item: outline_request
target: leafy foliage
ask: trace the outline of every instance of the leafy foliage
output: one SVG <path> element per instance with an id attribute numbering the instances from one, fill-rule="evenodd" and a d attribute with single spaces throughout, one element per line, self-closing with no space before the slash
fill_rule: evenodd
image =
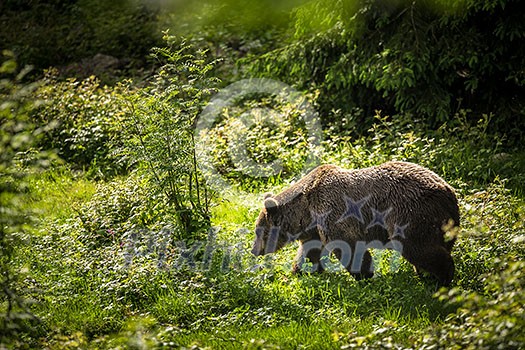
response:
<path id="1" fill-rule="evenodd" d="M 29 114 L 36 104 L 31 95 L 37 84 L 24 84 L 20 81 L 28 71 L 27 67 L 19 71 L 13 53 L 8 51 L 3 51 L 0 70 L 0 215 L 0 347 L 14 347 L 23 344 L 16 338 L 28 331 L 29 321 L 34 320 L 35 316 L 30 312 L 25 298 L 18 282 L 25 275 L 19 265 L 13 264 L 22 243 L 22 238 L 26 229 L 28 211 L 22 207 L 22 201 L 25 196 L 25 175 L 20 166 L 23 153 L 29 152 L 35 141 L 35 128 L 31 121 Z"/>
<path id="2" fill-rule="evenodd" d="M 422 121 L 409 115 L 388 117 L 377 112 L 367 137 L 354 137 L 351 129 L 345 134 L 336 127 L 327 130 L 326 147 L 338 151 L 331 153 L 327 153 L 324 162 L 335 162 L 350 168 L 361 168 L 391 160 L 398 160 L 418 163 L 437 171 L 446 178 L 456 179 L 456 186 L 465 187 L 467 182 L 472 186 L 483 186 L 499 178 L 505 178 L 509 187 L 522 191 L 523 163 L 520 159 L 519 147 L 514 149 L 514 156 L 505 152 L 504 137 L 492 132 L 494 116 L 484 115 L 474 124 L 467 119 L 474 119 L 463 110 L 454 116 L 454 121 L 442 125 L 436 130 L 428 130 Z"/>
<path id="3" fill-rule="evenodd" d="M 111 88 L 107 86 L 100 86 L 99 80 L 93 76 L 81 81 L 70 79 L 61 82 L 56 80 L 55 71 L 50 70 L 44 80 L 43 84 L 37 91 L 36 96 L 46 102 L 45 104 L 32 113 L 39 124 L 48 126 L 45 136 L 41 142 L 41 146 L 47 149 L 55 149 L 58 155 L 76 168 L 85 169 L 91 172 L 94 177 L 106 177 L 122 173 L 130 166 L 128 159 L 117 156 L 116 152 L 122 145 L 121 135 L 124 113 L 118 103 L 121 92 L 118 88 Z"/>
<path id="4" fill-rule="evenodd" d="M 417 116 L 428 125 L 434 126 L 448 120 L 461 108 L 470 109 L 479 114 L 495 112 L 499 116 L 494 127 L 511 135 L 514 142 L 522 136 L 524 103 L 522 96 L 524 87 L 523 66 L 523 21 L 518 20 L 522 9 L 520 1 L 459 1 L 453 6 L 444 1 L 377 1 L 373 0 L 332 2 L 320 0 L 297 9 L 295 22 L 296 40 L 291 44 L 253 59 L 252 72 L 294 83 L 302 89 L 320 91 L 319 102 L 326 122 L 337 124 L 342 116 L 356 122 L 357 131 L 365 131 L 370 127 L 374 110 L 381 110 L 388 114 L 407 113 Z"/>
<path id="5" fill-rule="evenodd" d="M 202 51 L 193 52 L 191 47 L 166 34 L 168 47 L 153 49 L 153 57 L 163 64 L 151 82 L 151 86 L 126 94 L 121 105 L 128 108 L 129 114 L 126 120 L 126 146 L 123 153 L 139 165 L 139 170 L 146 180 L 154 185 L 154 194 L 162 194 L 167 202 L 174 210 L 177 225 L 190 235 L 206 228 L 209 222 L 209 208 L 210 194 L 197 166 L 193 124 L 205 100 L 213 91 L 219 79 L 209 76 L 214 63 L 208 63 Z"/>
<path id="6" fill-rule="evenodd" d="M 500 273 L 495 276 L 491 276 L 488 287 L 489 292 L 496 298 L 489 298 L 474 292 L 466 295 L 456 290 L 452 290 L 447 293 L 442 293 L 441 298 L 462 306 L 457 313 L 449 316 L 443 328 L 435 331 L 433 337 L 425 339 L 422 343 L 430 349 L 432 345 L 445 344 L 450 347 L 463 348 L 489 349 L 500 348 L 519 349 L 525 342 L 525 338 L 522 331 L 525 327 L 523 285 L 525 285 L 525 266 L 523 261 L 514 261 L 499 261 Z"/>
<path id="7" fill-rule="evenodd" d="M 76 209 L 80 228 L 79 237 L 87 246 L 114 245 L 123 244 L 126 233 L 151 228 L 163 221 L 162 206 L 154 204 L 163 200 L 149 196 L 151 194 L 140 180 L 131 176 L 124 179 L 116 179 L 107 183 L 99 184 L 94 194 L 88 202 Z"/>
<path id="8" fill-rule="evenodd" d="M 133 61 L 142 62 L 152 46 L 160 42 L 156 21 L 156 11 L 136 1 L 126 1 L 104 2 L 89 0 L 78 0 L 66 2 L 53 0 L 23 1 L 7 0 L 0 4 L 0 21 L 3 29 L 0 35 L 0 41 L 4 46 L 13 50 L 22 64 L 32 64 L 41 69 L 73 62 L 92 56 L 98 53 L 108 54 L 127 59 L 130 66 L 136 65 Z"/>
<path id="9" fill-rule="evenodd" d="M 223 176 L 230 181 L 246 185 L 253 185 L 258 181 L 265 184 L 268 178 L 275 177 L 286 179 L 296 176 L 304 172 L 304 167 L 312 166 L 308 162 L 313 150 L 309 143 L 313 137 L 312 130 L 308 130 L 303 116 L 306 111 L 300 106 L 298 101 L 283 101 L 276 96 L 265 96 L 245 96 L 231 106 L 227 107 L 217 117 L 215 125 L 205 136 L 205 144 L 211 148 L 211 155 L 214 168 Z"/>

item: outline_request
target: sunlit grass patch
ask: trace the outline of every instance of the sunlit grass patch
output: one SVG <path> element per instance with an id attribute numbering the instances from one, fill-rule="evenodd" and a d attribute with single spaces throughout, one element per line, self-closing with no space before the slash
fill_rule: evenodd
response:
<path id="1" fill-rule="evenodd" d="M 41 173 L 33 174 L 29 177 L 28 182 L 29 189 L 31 196 L 28 197 L 26 205 L 37 218 L 42 220 L 51 221 L 59 219 L 66 219 L 75 216 L 83 203 L 89 200 L 96 190 L 96 183 L 80 175 L 76 175 L 65 169 L 60 168 L 56 170 L 46 170 Z"/>

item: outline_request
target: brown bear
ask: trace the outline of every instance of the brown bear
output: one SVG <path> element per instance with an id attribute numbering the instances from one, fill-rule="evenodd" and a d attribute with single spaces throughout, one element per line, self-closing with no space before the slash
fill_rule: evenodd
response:
<path id="1" fill-rule="evenodd" d="M 356 279 L 372 277 L 373 273 L 372 261 L 368 248 L 386 248 L 395 249 L 420 272 L 427 271 L 436 277 L 441 285 L 449 286 L 454 274 L 454 263 L 450 253 L 455 239 L 445 239 L 445 227 L 459 226 L 459 209 L 454 189 L 435 173 L 421 166 L 412 163 L 392 161 L 378 166 L 355 170 L 348 170 L 332 165 L 323 165 L 316 168 L 296 183 L 278 195 L 267 195 L 256 223 L 256 236 L 252 252 L 255 256 L 274 252 L 296 239 L 301 246 L 294 261 L 294 272 L 301 272 L 306 257 L 313 264 L 312 271 L 322 271 L 326 261 L 323 257 L 333 253 Z"/>

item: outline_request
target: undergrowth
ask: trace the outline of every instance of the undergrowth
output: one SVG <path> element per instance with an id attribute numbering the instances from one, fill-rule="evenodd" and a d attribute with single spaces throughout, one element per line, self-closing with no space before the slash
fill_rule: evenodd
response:
<path id="1" fill-rule="evenodd" d="M 232 348 L 261 349 L 284 348 L 376 348 L 392 346 L 398 348 L 432 348 L 436 346 L 491 348 L 499 346 L 518 348 L 523 345 L 523 258 L 525 254 L 525 216 L 522 193 L 517 180 L 523 178 L 523 163 L 511 161 L 523 156 L 516 152 L 505 154 L 506 167 L 498 167 L 501 152 L 482 126 L 467 131 L 445 126 L 436 132 L 418 130 L 413 125 L 380 118 L 372 131 L 373 138 L 332 138 L 325 142 L 325 161 L 348 167 L 370 166 L 391 159 L 417 161 L 445 177 L 458 191 L 462 217 L 462 229 L 453 253 L 457 268 L 453 288 L 436 291 L 435 286 L 419 278 L 408 263 L 398 256 L 373 251 L 378 272 L 372 280 L 358 282 L 345 272 L 297 276 L 291 274 L 291 263 L 296 247 L 292 245 L 271 256 L 259 259 L 249 254 L 253 232 L 252 227 L 262 203 L 261 187 L 255 185 L 253 193 L 242 192 L 222 198 L 211 208 L 212 226 L 205 241 L 180 239 L 167 222 L 149 218 L 157 224 L 141 230 L 143 216 L 155 208 L 148 209 L 147 189 L 131 177 L 96 184 L 65 170 L 49 170 L 29 178 L 31 199 L 26 205 L 34 208 L 39 223 L 18 256 L 17 264 L 29 270 L 31 275 L 22 282 L 29 298 L 35 301 L 30 309 L 40 320 L 33 333 L 24 335 L 17 344 L 23 348 L 38 346 L 56 349 L 83 348 Z M 276 192 L 288 185 L 278 180 L 273 187 Z"/>

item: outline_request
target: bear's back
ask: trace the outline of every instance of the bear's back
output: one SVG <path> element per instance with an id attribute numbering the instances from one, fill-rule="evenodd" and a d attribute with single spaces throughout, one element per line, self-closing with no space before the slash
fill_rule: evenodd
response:
<path id="1" fill-rule="evenodd" d="M 454 190 L 439 176 L 427 168 L 408 162 L 391 161 L 380 165 L 361 169 L 349 170 L 333 165 L 320 165 L 276 197 L 280 203 L 288 203 L 297 211 L 312 211 L 318 213 L 326 213 L 331 210 L 334 215 L 341 214 L 345 209 L 345 201 L 351 200 L 357 202 L 366 198 L 366 204 L 364 208 L 379 210 L 391 209 L 400 218 L 412 215 L 433 216 L 437 219 L 449 215 L 458 225 L 459 221 L 459 211 Z"/>
<path id="2" fill-rule="evenodd" d="M 420 200 L 422 196 L 441 193 L 455 199 L 454 189 L 446 183 L 442 178 L 430 170 L 416 164 L 406 162 L 392 161 L 372 167 L 354 170 L 348 170 L 332 165 L 323 165 L 318 167 L 296 184 L 301 184 L 301 190 L 311 195 L 320 194 L 335 196 L 346 194 L 353 194 L 357 197 L 371 196 L 378 197 L 391 201 L 402 196 L 404 200 L 413 201 Z"/>
<path id="3" fill-rule="evenodd" d="M 455 224 L 459 226 L 459 211 L 454 190 L 440 177 L 430 170 L 416 164 L 404 162 L 388 162 L 381 165 L 357 170 L 348 170 L 332 165 L 324 165 L 317 168 L 311 173 L 312 177 L 304 184 L 308 201 L 308 208 L 318 214 L 329 213 L 329 222 L 333 225 L 342 225 L 354 232 L 364 232 L 365 228 L 374 220 L 374 213 L 389 213 L 385 221 L 391 232 L 396 225 L 401 226 L 410 223 L 419 225 L 439 227 L 449 219 L 454 220 Z M 355 206 L 349 213 L 349 206 Z M 378 235 L 383 236 L 383 233 L 378 231 Z"/>

